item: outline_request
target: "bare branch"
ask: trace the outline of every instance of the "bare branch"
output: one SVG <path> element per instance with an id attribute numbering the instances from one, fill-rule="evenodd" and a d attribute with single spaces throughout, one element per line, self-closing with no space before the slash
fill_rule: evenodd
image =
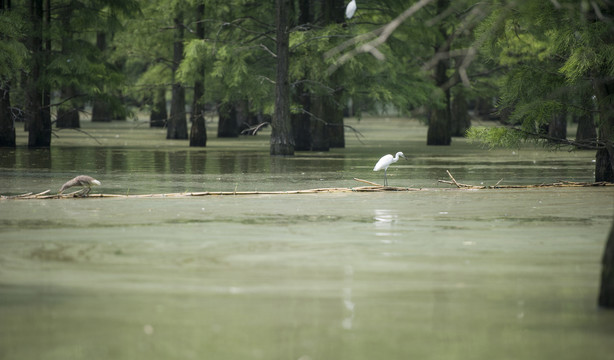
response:
<path id="1" fill-rule="evenodd" d="M 265 81 L 269 82 L 274 85 L 277 83 L 273 80 L 267 77 L 262 75 L 258 75 L 257 77 L 260 78 L 261 81 Z"/>
<path id="2" fill-rule="evenodd" d="M 513 126 L 508 129 L 521 133 L 526 136 L 537 139 L 546 140 L 554 144 L 566 146 L 574 146 L 574 147 L 592 150 L 596 150 L 603 149 L 607 147 L 607 143 L 603 141 L 596 139 L 592 139 L 581 141 L 572 140 L 570 139 L 553 137 L 546 134 L 527 131 Z"/>
<path id="3" fill-rule="evenodd" d="M 257 134 L 257 132 L 268 125 L 270 125 L 270 122 L 263 122 L 261 123 L 256 125 L 248 128 L 241 131 L 241 135 L 251 135 L 253 136 Z"/>
<path id="4" fill-rule="evenodd" d="M 277 55 L 272 51 L 265 45 L 261 43 L 261 44 L 258 45 L 265 50 L 267 52 L 274 58 L 277 58 Z"/>
<path id="5" fill-rule="evenodd" d="M 67 102 L 75 98 L 82 97 L 86 96 L 82 94 L 78 94 L 69 97 L 57 103 L 47 105 L 42 108 L 48 108 L 56 106 L 59 106 L 66 102 Z"/>
<path id="6" fill-rule="evenodd" d="M 358 36 L 343 43 L 325 54 L 325 59 L 337 55 L 349 47 L 371 38 L 375 38 L 368 42 L 355 48 L 341 56 L 336 63 L 330 66 L 327 71 L 330 75 L 348 60 L 361 53 L 370 53 L 375 57 L 382 60 L 385 56 L 376 48 L 388 40 L 391 34 L 408 18 L 412 16 L 419 10 L 434 0 L 420 0 L 414 4 L 385 26 L 368 33 Z"/>
<path id="7" fill-rule="evenodd" d="M 351 130 L 355 135 L 358 141 L 362 144 L 364 143 L 360 140 L 360 136 L 364 138 L 364 136 L 360 131 L 349 125 L 345 124 L 332 123 L 328 122 L 303 108 L 300 108 L 301 112 L 308 115 L 315 120 L 321 122 L 326 126 L 342 126 Z"/>

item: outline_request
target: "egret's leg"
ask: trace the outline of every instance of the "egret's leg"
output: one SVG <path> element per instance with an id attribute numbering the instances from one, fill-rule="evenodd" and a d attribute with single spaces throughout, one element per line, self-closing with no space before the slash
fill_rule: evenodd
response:
<path id="1" fill-rule="evenodd" d="M 385 186 L 387 186 L 387 169 L 385 169 L 384 174 L 385 174 L 384 185 Z"/>

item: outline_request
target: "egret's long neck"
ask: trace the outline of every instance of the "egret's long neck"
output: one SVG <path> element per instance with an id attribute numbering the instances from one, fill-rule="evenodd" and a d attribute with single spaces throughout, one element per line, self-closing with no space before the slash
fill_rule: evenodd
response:
<path id="1" fill-rule="evenodd" d="M 395 157 L 393 158 L 393 162 L 397 162 L 399 159 L 399 154 L 395 154 Z"/>

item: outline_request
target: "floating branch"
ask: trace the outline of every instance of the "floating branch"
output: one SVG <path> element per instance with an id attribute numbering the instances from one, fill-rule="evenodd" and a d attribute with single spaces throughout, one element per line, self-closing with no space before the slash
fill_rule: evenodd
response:
<path id="1" fill-rule="evenodd" d="M 451 180 L 438 180 L 439 183 L 454 185 L 458 188 L 465 189 L 513 189 L 532 188 L 555 187 L 581 187 L 604 186 L 613 186 L 614 183 L 604 182 L 595 182 L 591 183 L 585 182 L 561 181 L 553 183 L 547 183 L 528 185 L 500 185 L 503 179 L 499 180 L 495 185 L 477 185 L 465 184 L 457 182 L 450 172 L 447 169 L 446 171 Z"/>

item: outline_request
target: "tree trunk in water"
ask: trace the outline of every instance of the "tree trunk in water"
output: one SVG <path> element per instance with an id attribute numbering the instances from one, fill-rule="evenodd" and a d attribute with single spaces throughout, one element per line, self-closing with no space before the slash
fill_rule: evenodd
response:
<path id="1" fill-rule="evenodd" d="M 468 111 L 468 105 L 464 95 L 462 91 L 457 91 L 452 101 L 451 106 L 451 136 L 456 137 L 464 137 L 466 132 L 471 126 L 471 122 Z"/>
<path id="2" fill-rule="evenodd" d="M 44 60 L 42 35 L 43 11 L 43 0 L 30 0 L 31 20 L 33 24 L 34 30 L 30 43 L 30 48 L 33 63 L 28 81 L 26 99 L 26 120 L 29 133 L 28 142 L 28 147 L 50 147 L 51 137 L 51 126 L 50 117 L 43 113 L 50 110 L 43 108 L 43 92 L 37 83 L 42 76 L 43 58 Z"/>
<path id="3" fill-rule="evenodd" d="M 578 125 L 576 135 L 576 141 L 581 142 L 586 142 L 586 143 L 595 141 L 597 137 L 596 129 L 593 114 L 588 112 L 581 115 L 578 119 Z"/>
<path id="4" fill-rule="evenodd" d="M 199 76 L 195 81 L 194 86 L 191 119 L 190 139 L 189 144 L 192 147 L 206 147 L 207 139 L 207 135 L 204 114 L 204 107 L 201 102 L 201 98 L 204 94 L 204 85 L 200 76 L 203 76 L 204 71 L 201 67 L 198 76 Z M 204 39 L 204 25 L 202 21 L 199 21 L 196 26 L 196 36 L 200 39 Z M 200 3 L 197 7 L 196 11 L 198 20 L 202 19 L 204 15 L 204 3 Z"/>
<path id="5" fill-rule="evenodd" d="M 305 112 L 301 112 L 296 114 L 291 114 L 292 127 L 295 146 L 295 150 L 302 151 L 308 151 L 311 147 L 311 140 L 310 117 L 309 113 L 311 112 L 311 98 L 310 93 L 306 92 L 303 85 L 299 84 L 296 88 L 296 98 L 295 100 Z"/>
<path id="6" fill-rule="evenodd" d="M 238 137 L 239 133 L 239 124 L 237 114 L 237 109 L 235 105 L 231 103 L 223 103 L 218 106 L 218 130 L 217 137 Z"/>
<path id="7" fill-rule="evenodd" d="M 581 106 L 587 110 L 582 113 L 577 119 L 578 125 L 576 133 L 576 141 L 589 144 L 594 142 L 597 138 L 597 133 L 593 113 L 591 110 L 594 110 L 594 103 L 592 97 L 588 96 L 584 96 L 581 101 Z"/>
<path id="8" fill-rule="evenodd" d="M 10 109 L 10 88 L 7 82 L 4 86 L 0 86 L 0 147 L 16 147 L 16 136 L 13 118 Z"/>
<path id="9" fill-rule="evenodd" d="M 50 89 L 48 84 L 42 88 L 43 100 L 42 115 L 43 119 L 43 123 L 47 124 L 48 123 L 51 128 L 51 94 Z M 48 33 L 50 33 L 51 25 L 51 0 L 45 0 L 45 20 L 44 27 L 48 29 Z M 49 64 L 51 55 L 51 46 L 52 48 L 51 36 L 48 34 L 46 37 L 45 45 L 44 58 L 44 64 Z"/>
<path id="10" fill-rule="evenodd" d="M 236 114 L 237 134 L 239 134 L 245 129 L 249 128 L 257 123 L 257 116 L 250 111 L 250 106 L 249 101 L 246 97 L 246 99 L 236 101 L 235 104 Z"/>
<path id="11" fill-rule="evenodd" d="M 313 115 L 311 118 L 311 151 L 329 151 L 330 147 L 330 131 L 324 119 L 326 118 L 326 97 L 320 96 L 314 96 L 312 99 L 312 104 L 311 111 Z"/>
<path id="12" fill-rule="evenodd" d="M 185 88 L 178 83 L 172 85 L 172 94 L 170 116 L 167 126 L 167 139 L 188 139 L 187 128 L 187 123 L 185 107 Z"/>
<path id="13" fill-rule="evenodd" d="M 16 147 L 16 136 L 13 118 L 10 109 L 10 80 L 5 80 L 0 83 L 0 147 Z M 11 4 L 9 0 L 6 4 L 4 1 L 0 1 L 0 14 L 11 10 Z"/>
<path id="14" fill-rule="evenodd" d="M 299 114 L 291 114 L 292 127 L 295 146 L 294 145 L 295 151 L 307 151 L 311 150 L 311 139 L 310 116 L 307 114 L 301 113 Z"/>
<path id="15" fill-rule="evenodd" d="M 92 112 L 92 122 L 110 122 L 112 119 L 112 114 L 110 110 L 110 106 L 103 100 L 99 98 L 93 99 Z"/>
<path id="16" fill-rule="evenodd" d="M 276 34 L 277 56 L 276 82 L 275 91 L 275 112 L 272 121 L 272 129 L 270 141 L 270 155 L 294 155 L 294 142 L 290 116 L 289 90 L 290 91 L 288 78 L 289 56 L 288 12 L 289 4 L 289 0 L 276 0 Z"/>
<path id="17" fill-rule="evenodd" d="M 433 109 L 431 112 L 427 134 L 427 145 L 451 145 L 451 136 L 450 132 L 451 126 L 450 95 L 450 91 L 449 87 L 444 88 L 449 80 L 446 73 L 449 67 L 449 60 L 445 57 L 438 60 L 435 70 L 435 84 L 442 90 L 444 97 L 444 107 L 440 109 Z M 441 35 L 442 43 L 438 48 L 438 52 L 443 53 L 448 51 L 449 46 L 446 41 L 447 37 L 447 28 L 441 23 L 439 30 Z M 449 6 L 449 0 L 437 0 L 437 13 L 441 14 L 447 10 Z"/>
<path id="18" fill-rule="evenodd" d="M 79 113 L 78 109 L 73 107 L 74 108 L 59 108 L 57 112 L 56 127 L 59 128 L 80 128 L 80 122 Z"/>
<path id="19" fill-rule="evenodd" d="M 605 143 L 605 148 L 598 150 L 596 156 L 595 181 L 601 181 L 614 182 L 614 148 L 613 144 L 614 138 L 614 103 L 609 99 L 614 93 L 614 80 L 604 77 L 595 81 L 594 87 L 598 105 L 600 119 L 599 134 L 599 140 Z"/>
<path id="20" fill-rule="evenodd" d="M 195 97 L 192 109 L 192 116 L 191 118 L 192 124 L 190 132 L 190 146 L 197 147 L 206 147 L 207 139 L 207 134 L 205 121 L 204 114 L 204 109 L 203 105 L 199 101 L 200 97 L 202 97 L 203 87 L 202 82 L 198 81 L 195 83 L 194 96 Z"/>
<path id="21" fill-rule="evenodd" d="M 323 150 L 327 151 L 331 148 L 345 148 L 345 131 L 343 113 L 343 108 L 339 108 L 339 104 L 342 100 L 343 91 L 341 85 L 343 82 L 340 76 L 340 72 L 335 72 L 330 79 L 330 87 L 336 89 L 327 97 L 318 99 L 322 104 L 322 111 L 317 114 L 319 118 L 324 120 L 329 125 L 325 125 L 325 136 L 318 134 L 321 139 L 315 142 L 314 151 Z M 323 25 L 337 24 L 341 24 L 345 22 L 345 10 L 347 2 L 343 0 L 332 0 L 322 2 Z M 322 124 L 313 124 L 319 129 Z"/>
<path id="22" fill-rule="evenodd" d="M 427 132 L 427 145 L 450 145 L 451 141 L 449 119 L 449 114 L 448 109 L 433 109 L 430 114 L 429 121 L 429 126 Z"/>
<path id="23" fill-rule="evenodd" d="M 332 97 L 328 97 L 325 102 L 326 115 L 325 119 L 328 121 L 329 139 L 331 148 L 345 148 L 345 131 L 343 113 L 343 108 L 340 108 L 338 104 L 341 100 L 341 91 L 337 91 Z"/>
<path id="24" fill-rule="evenodd" d="M 302 82 L 299 82 L 294 93 L 294 102 L 299 104 L 302 111 L 298 113 L 291 114 L 291 119 L 294 143 L 294 149 L 300 151 L 309 151 L 311 148 L 311 128 L 310 124 L 311 100 L 311 96 L 310 92 L 306 90 Z M 309 0 L 298 0 L 298 23 L 295 25 L 307 26 L 306 29 L 310 29 L 309 24 L 314 24 L 314 14 L 311 7 L 313 1 Z M 306 72 L 305 78 L 309 77 Z"/>
<path id="25" fill-rule="evenodd" d="M 183 38 L 184 28 L 182 23 L 184 18 L 180 12 L 174 20 L 175 28 L 175 34 L 173 50 L 173 65 L 172 70 L 173 74 L 172 97 L 171 102 L 170 117 L 167 126 L 167 139 L 188 139 L 187 125 L 185 105 L 185 89 L 179 82 L 175 82 L 176 73 L 183 58 Z"/>
<path id="26" fill-rule="evenodd" d="M 192 120 L 192 124 L 190 132 L 190 140 L 189 145 L 192 147 L 206 147 L 207 141 L 207 136 L 206 125 L 202 105 L 199 105 L 198 108 L 193 107 L 193 111 L 198 109 L 198 113 L 193 113 Z"/>
<path id="27" fill-rule="evenodd" d="M 153 99 L 152 109 L 150 115 L 150 127 L 165 127 L 167 119 L 168 116 L 166 102 L 166 88 L 159 88 L 154 92 Z"/>
<path id="28" fill-rule="evenodd" d="M 565 112 L 560 114 L 554 115 L 548 126 L 548 135 L 554 138 L 563 139 L 567 138 L 567 122 L 566 117 L 567 113 Z"/>
<path id="29" fill-rule="evenodd" d="M 598 301 L 599 306 L 607 308 L 614 308 L 614 223 L 613 223 L 604 251 L 602 261 L 601 286 Z"/>

